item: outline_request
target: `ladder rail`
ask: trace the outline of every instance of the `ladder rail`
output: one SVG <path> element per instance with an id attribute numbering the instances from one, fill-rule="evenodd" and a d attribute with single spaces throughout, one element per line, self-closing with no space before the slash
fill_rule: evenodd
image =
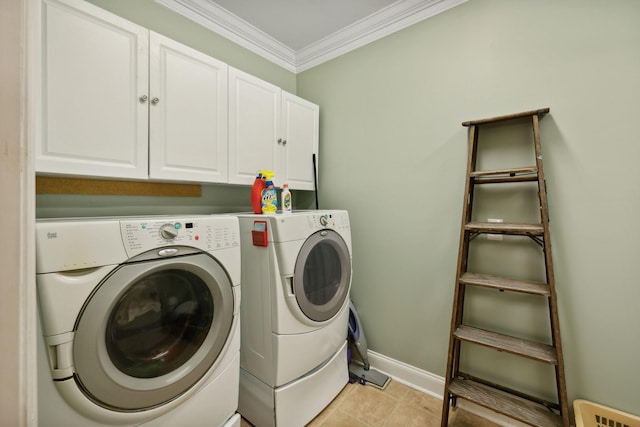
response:
<path id="1" fill-rule="evenodd" d="M 568 408 L 568 398 L 566 392 L 566 387 L 562 347 L 561 345 L 557 299 L 555 283 L 555 277 L 553 265 L 549 221 L 548 204 L 546 182 L 543 165 L 539 123 L 539 117 L 535 114 L 532 118 L 532 123 L 536 164 L 538 171 L 538 192 L 539 198 L 541 223 L 544 229 L 543 250 L 545 259 L 546 275 L 546 279 L 550 289 L 549 304 L 549 311 L 551 327 L 552 344 L 556 349 L 558 363 L 555 367 L 556 385 L 556 389 L 560 407 L 563 408 Z M 565 425 L 569 425 L 569 419 L 568 410 L 563 410 L 562 414 Z"/>
<path id="2" fill-rule="evenodd" d="M 451 325 L 451 331 L 455 331 L 462 322 L 462 318 L 465 293 L 465 285 L 460 283 L 461 276 L 466 272 L 469 246 L 469 231 L 465 230 L 465 224 L 471 221 L 474 190 L 474 180 L 471 174 L 475 171 L 477 160 L 477 148 L 479 132 L 477 126 L 471 126 L 469 133 L 468 153 L 467 162 L 467 171 L 463 204 L 463 210 L 458 255 L 456 277 L 456 284 L 454 290 L 454 301 Z M 450 385 L 451 379 L 456 377 L 459 371 L 460 351 L 461 342 L 452 335 L 450 335 L 447 368 L 445 379 L 445 398 L 443 399 L 442 426 L 446 426 L 448 422 L 449 404 L 456 404 L 455 400 L 451 401 L 447 391 Z"/>

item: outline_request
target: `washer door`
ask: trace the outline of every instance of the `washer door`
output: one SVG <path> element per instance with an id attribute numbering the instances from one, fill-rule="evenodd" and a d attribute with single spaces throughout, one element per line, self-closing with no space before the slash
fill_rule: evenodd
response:
<path id="1" fill-rule="evenodd" d="M 73 349 L 76 381 L 86 396 L 101 406 L 116 411 L 137 411 L 161 405 L 181 395 L 205 375 L 214 364 L 229 338 L 234 312 L 234 298 L 231 281 L 225 271 L 215 259 L 204 253 L 123 264 L 101 283 L 85 305 L 77 320 Z"/>
<path id="2" fill-rule="evenodd" d="M 348 296 L 351 280 L 351 262 L 349 250 L 346 244 L 339 234 L 332 230 L 322 230 L 311 235 L 302 246 L 296 261 L 293 280 L 294 293 L 298 304 L 305 316 L 316 322 L 323 322 L 333 318 L 343 305 Z"/>

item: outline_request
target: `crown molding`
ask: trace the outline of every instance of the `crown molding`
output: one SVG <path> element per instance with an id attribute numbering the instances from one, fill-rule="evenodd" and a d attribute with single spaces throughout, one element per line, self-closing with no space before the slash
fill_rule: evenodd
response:
<path id="1" fill-rule="evenodd" d="M 156 2 L 222 36 L 256 54 L 292 72 L 296 72 L 294 51 L 254 26 L 214 3 L 206 0 L 156 0 Z"/>
<path id="2" fill-rule="evenodd" d="M 387 7 L 327 37 L 296 52 L 296 72 L 302 72 L 375 41 L 429 18 L 468 1 L 469 0 L 400 0 Z"/>
<path id="3" fill-rule="evenodd" d="M 156 2 L 201 25 L 258 55 L 294 73 L 302 72 L 377 40 L 464 3 L 469 0 L 400 0 L 363 19 L 296 52 L 262 31 L 216 4 L 206 0 L 156 0 Z"/>

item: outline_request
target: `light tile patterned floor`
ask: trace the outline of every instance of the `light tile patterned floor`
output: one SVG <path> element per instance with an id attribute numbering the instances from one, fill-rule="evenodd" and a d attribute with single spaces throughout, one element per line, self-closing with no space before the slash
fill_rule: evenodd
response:
<path id="1" fill-rule="evenodd" d="M 384 390 L 380 390 L 374 387 L 357 384 L 348 384 L 329 406 L 312 421 L 308 426 L 315 427 L 440 427 L 441 400 L 392 380 Z M 498 425 L 460 409 L 452 410 L 448 426 L 457 427 L 497 427 Z M 250 423 L 242 419 L 242 427 L 251 427 Z"/>

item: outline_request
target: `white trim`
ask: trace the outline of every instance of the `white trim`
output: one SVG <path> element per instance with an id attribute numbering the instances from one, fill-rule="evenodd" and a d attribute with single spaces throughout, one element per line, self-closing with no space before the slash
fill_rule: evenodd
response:
<path id="1" fill-rule="evenodd" d="M 33 137 L 31 133 L 31 116 L 34 107 L 31 90 L 34 53 L 31 49 L 31 30 L 39 23 L 34 12 L 38 7 L 39 0 L 3 0 L 0 10 L 0 25 L 2 29 L 0 40 L 0 50 L 3 54 L 3 60 L 0 64 L 0 150 L 0 193 L 2 197 L 0 216 L 7 231 L 3 236 L 3 243 L 6 248 L 0 261 L 3 294 L 0 306 L 0 335 L 5 343 L 0 371 L 0 424 L 21 427 L 37 427 L 36 303 L 34 234 L 35 220 L 35 175 L 33 161 Z"/>
<path id="2" fill-rule="evenodd" d="M 370 350 L 367 353 L 371 367 L 384 373 L 389 376 L 394 380 L 421 391 L 432 396 L 442 399 L 444 388 L 444 378 L 388 357 Z"/>
<path id="3" fill-rule="evenodd" d="M 468 1 L 469 0 L 400 0 L 387 7 L 323 39 L 296 52 L 296 72 L 301 72 L 309 69 L 408 27 Z"/>
<path id="4" fill-rule="evenodd" d="M 38 0 L 28 0 L 24 3 L 24 26 L 26 50 L 24 62 L 23 100 L 25 104 L 23 111 L 24 146 L 27 154 L 21 166 L 23 170 L 21 194 L 22 204 L 24 208 L 22 224 L 22 240 L 24 244 L 20 256 L 24 276 L 22 302 L 24 312 L 23 319 L 25 323 L 22 331 L 25 351 L 24 359 L 27 370 L 24 380 L 28 396 L 26 404 L 27 417 L 25 426 L 34 427 L 39 425 L 38 411 L 37 350 L 37 298 L 35 273 L 35 229 L 36 209 L 35 186 L 36 175 L 35 168 L 35 140 L 41 136 L 41 110 L 42 100 L 40 88 L 40 79 L 42 75 L 41 54 L 41 22 L 42 2 Z"/>
<path id="5" fill-rule="evenodd" d="M 295 52 L 267 34 L 216 4 L 205 0 L 156 0 L 156 2 L 193 21 L 241 46 L 290 71 L 295 73 Z"/>
<path id="6" fill-rule="evenodd" d="M 322 39 L 302 49 L 295 51 L 215 3 L 205 0 L 156 0 L 156 2 L 228 39 L 237 44 L 292 72 L 297 73 L 304 71 L 429 18 L 468 1 L 469 0 L 399 0 L 359 21 Z"/>
<path id="7" fill-rule="evenodd" d="M 369 350 L 367 353 L 371 367 L 391 377 L 393 380 L 418 390 L 442 400 L 444 389 L 444 378 L 399 361 Z M 527 427 L 527 425 L 478 405 L 464 400 L 459 400 L 458 407 L 476 415 L 489 420 L 499 425 L 507 427 Z"/>

